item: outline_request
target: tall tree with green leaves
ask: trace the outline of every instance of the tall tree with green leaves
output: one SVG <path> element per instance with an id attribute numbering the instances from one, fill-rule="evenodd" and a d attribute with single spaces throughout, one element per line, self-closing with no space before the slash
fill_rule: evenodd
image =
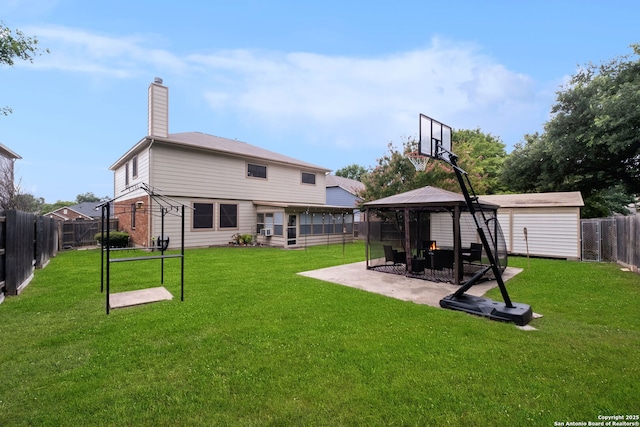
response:
<path id="1" fill-rule="evenodd" d="M 358 181 L 362 181 L 362 176 L 367 173 L 367 169 L 361 165 L 355 164 L 350 165 L 346 166 L 335 171 L 335 175 L 338 176 L 351 179 Z"/>
<path id="2" fill-rule="evenodd" d="M 405 155 L 417 151 L 418 144 L 416 140 L 409 138 L 403 141 L 402 149 L 398 149 L 393 143 L 388 143 L 388 152 L 378 160 L 378 164 L 361 179 L 366 188 L 359 195 L 365 202 L 427 186 L 433 186 L 455 192 L 460 192 L 459 184 L 451 167 L 444 162 L 431 159 L 428 163 L 425 171 L 418 172 Z M 506 156 L 504 144 L 497 138 L 477 130 L 455 130 L 452 135 L 453 151 L 458 157 L 458 165 L 467 172 L 469 179 L 477 194 L 492 194 L 498 190 L 499 167 Z"/>
<path id="3" fill-rule="evenodd" d="M 601 65 L 590 64 L 577 72 L 557 94 L 557 100 L 552 109 L 553 116 L 545 126 L 545 134 L 527 138 L 525 145 L 518 145 L 504 166 L 503 175 L 505 186 L 515 191 L 580 191 L 585 201 L 582 217 L 607 216 L 615 212 L 626 213 L 625 207 L 640 191 L 640 90 L 640 45 L 632 45 L 634 55 L 621 56 Z"/>

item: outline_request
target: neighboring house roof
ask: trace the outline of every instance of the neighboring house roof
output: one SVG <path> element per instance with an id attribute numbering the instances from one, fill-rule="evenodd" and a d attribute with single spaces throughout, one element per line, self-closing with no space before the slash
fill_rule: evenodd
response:
<path id="1" fill-rule="evenodd" d="M 428 186 L 369 202 L 363 204 L 367 207 L 381 208 L 386 207 L 435 207 L 466 206 L 466 202 L 463 195 L 435 187 Z M 498 206 L 483 200 L 480 202 L 483 207 L 497 209 Z"/>
<path id="2" fill-rule="evenodd" d="M 0 156 L 12 159 L 21 159 L 21 156 L 20 156 L 1 143 L 0 144 Z"/>
<path id="3" fill-rule="evenodd" d="M 480 196 L 481 200 L 498 205 L 503 208 L 546 207 L 582 207 L 584 204 L 580 191 L 574 192 L 559 192 L 537 193 L 515 194 L 491 195 L 486 195 Z"/>
<path id="4" fill-rule="evenodd" d="M 143 148 L 155 142 L 162 142 L 174 145 L 202 149 L 212 152 L 216 152 L 268 161 L 272 162 L 298 166 L 304 168 L 329 173 L 329 169 L 286 156 L 263 148 L 240 141 L 220 137 L 199 132 L 185 132 L 181 133 L 168 134 L 168 138 L 161 138 L 150 136 L 145 137 L 120 158 L 110 168 L 110 170 L 115 170 L 132 156 Z"/>
<path id="5" fill-rule="evenodd" d="M 64 206 L 53 211 L 45 214 L 44 216 L 52 217 L 56 217 L 64 221 L 82 219 L 91 220 L 93 218 L 73 209 L 70 207 Z"/>
<path id="6" fill-rule="evenodd" d="M 98 202 L 84 202 L 71 206 L 70 208 L 77 212 L 90 217 L 97 218 L 101 217 L 101 210 L 96 208 L 99 205 L 104 204 L 103 200 Z"/>
<path id="7" fill-rule="evenodd" d="M 355 180 L 334 175 L 327 175 L 325 178 L 325 187 L 339 187 L 343 189 L 353 195 L 357 196 L 358 191 L 362 191 L 365 189 L 365 185 L 359 181 Z"/>

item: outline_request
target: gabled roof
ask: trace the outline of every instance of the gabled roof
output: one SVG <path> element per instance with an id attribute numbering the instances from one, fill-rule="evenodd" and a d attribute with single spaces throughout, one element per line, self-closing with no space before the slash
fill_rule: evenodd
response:
<path id="1" fill-rule="evenodd" d="M 70 208 L 77 212 L 90 217 L 101 217 L 101 210 L 96 206 L 103 204 L 103 200 L 98 202 L 84 202 L 71 206 Z M 112 211 L 113 213 L 113 208 Z"/>
<path id="2" fill-rule="evenodd" d="M 0 156 L 12 159 L 21 159 L 21 156 L 20 156 L 1 143 L 0 144 Z"/>
<path id="3" fill-rule="evenodd" d="M 559 192 L 537 193 L 513 194 L 479 196 L 483 200 L 498 205 L 503 208 L 526 207 L 582 207 L 584 204 L 580 191 L 574 192 Z"/>
<path id="4" fill-rule="evenodd" d="M 380 208 L 385 207 L 389 208 L 400 207 L 420 207 L 431 208 L 461 206 L 466 206 L 466 202 L 463 195 L 435 187 L 428 186 L 417 189 L 365 203 L 366 207 Z M 483 200 L 480 202 L 483 207 L 496 209 L 499 207 Z"/>
<path id="5" fill-rule="evenodd" d="M 53 211 L 45 214 L 44 216 L 54 217 L 54 216 L 59 218 L 65 221 L 72 220 L 76 220 L 80 218 L 83 219 L 94 219 L 90 216 L 88 216 L 70 207 L 64 206 Z M 67 211 L 65 214 L 65 210 Z"/>
<path id="6" fill-rule="evenodd" d="M 177 146 L 182 146 L 206 150 L 212 152 L 216 152 L 245 157 L 260 160 L 291 165 L 315 171 L 326 173 L 330 170 L 320 166 L 309 163 L 287 156 L 244 142 L 220 137 L 199 132 L 170 133 L 167 138 L 161 138 L 150 136 L 145 137 L 113 164 L 109 170 L 114 170 L 130 158 L 135 153 L 139 151 L 146 145 L 156 142 L 160 142 Z"/>
<path id="7" fill-rule="evenodd" d="M 327 175 L 325 178 L 325 187 L 339 187 L 343 189 L 353 195 L 357 195 L 356 193 L 365 189 L 365 185 L 361 182 L 355 180 L 334 175 Z"/>

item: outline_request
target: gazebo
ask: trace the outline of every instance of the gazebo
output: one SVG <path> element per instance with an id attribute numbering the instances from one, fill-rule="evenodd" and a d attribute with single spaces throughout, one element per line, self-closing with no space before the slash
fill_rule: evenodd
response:
<path id="1" fill-rule="evenodd" d="M 366 267 L 370 269 L 434 281 L 443 281 L 461 285 L 482 271 L 486 271 L 490 263 L 483 248 L 477 227 L 463 195 L 431 186 L 421 188 L 365 203 L 367 236 L 366 241 Z M 490 242 L 499 267 L 503 272 L 507 265 L 507 254 L 506 245 L 497 218 L 498 205 L 478 200 L 476 216 Z"/>

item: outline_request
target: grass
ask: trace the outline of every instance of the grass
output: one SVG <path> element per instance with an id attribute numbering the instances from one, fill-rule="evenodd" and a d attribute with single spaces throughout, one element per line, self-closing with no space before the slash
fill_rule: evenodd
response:
<path id="1" fill-rule="evenodd" d="M 545 317 L 531 322 L 539 331 L 525 332 L 510 325 L 451 311 L 413 304 L 297 275 L 301 271 L 363 260 L 363 243 L 323 246 L 294 251 L 266 248 L 222 248 L 187 250 L 185 261 L 185 302 L 179 302 L 179 260 L 165 260 L 165 286 L 176 296 L 174 300 L 104 313 L 104 294 L 100 294 L 100 260 L 98 251 L 61 252 L 44 270 L 39 270 L 21 296 L 7 299 L 0 307 L 0 426 L 229 425 L 552 425 L 557 422 L 598 420 L 598 415 L 637 414 L 640 407 L 640 369 L 637 361 L 640 348 L 640 275 L 622 272 L 616 265 L 533 259 L 511 258 L 510 265 L 526 269 L 507 283 L 512 300 L 529 304 Z M 159 286 L 159 261 L 142 261 L 112 265 L 112 292 Z M 498 290 L 489 295 L 500 300 Z"/>

